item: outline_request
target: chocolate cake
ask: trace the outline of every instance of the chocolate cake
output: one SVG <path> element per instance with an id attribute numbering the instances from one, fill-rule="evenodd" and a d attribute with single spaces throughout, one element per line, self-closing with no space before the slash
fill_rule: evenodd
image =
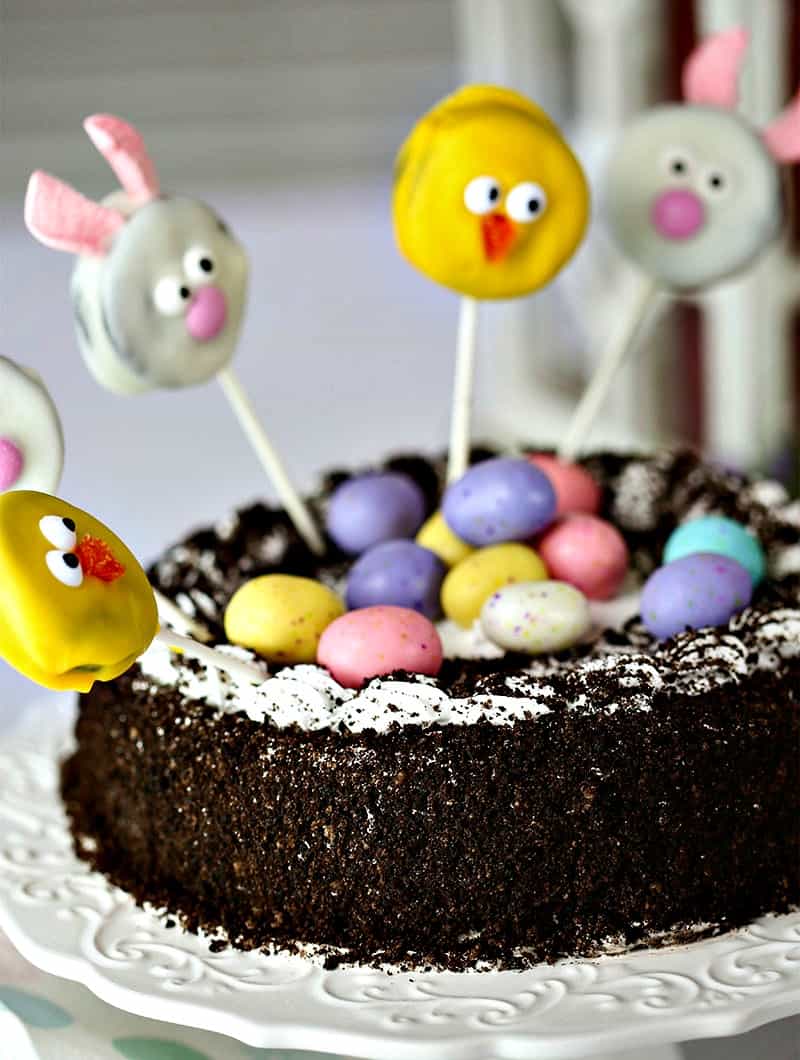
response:
<path id="1" fill-rule="evenodd" d="M 63 793 L 79 855 L 132 894 L 239 948 L 321 946 L 330 965 L 345 961 L 463 968 L 484 965 L 513 967 L 633 945 L 692 939 L 743 925 L 759 914 L 784 912 L 800 900 L 800 510 L 775 483 L 752 482 L 679 451 L 645 457 L 602 454 L 583 461 L 604 489 L 604 513 L 624 535 L 641 578 L 658 565 L 666 538 L 678 523 L 708 511 L 732 516 L 757 534 L 768 556 L 769 574 L 747 607 L 724 626 L 685 632 L 658 643 L 635 615 L 559 655 L 533 658 L 481 651 L 467 633 L 454 639 L 438 679 L 402 672 L 374 679 L 361 691 L 343 688 L 316 665 L 287 666 L 257 686 L 242 688 L 220 673 L 155 647 L 128 674 L 81 697 L 76 750 L 63 767 Z M 221 614 L 242 582 L 269 571 L 305 574 L 339 585 L 346 561 L 332 546 L 322 562 L 310 555 L 283 513 L 258 504 L 168 550 L 151 572 L 153 583 L 225 643 Z M 417 480 L 433 510 L 441 491 L 440 466 L 415 456 L 389 462 Z M 315 503 L 320 511 L 343 474 L 330 475 Z"/>

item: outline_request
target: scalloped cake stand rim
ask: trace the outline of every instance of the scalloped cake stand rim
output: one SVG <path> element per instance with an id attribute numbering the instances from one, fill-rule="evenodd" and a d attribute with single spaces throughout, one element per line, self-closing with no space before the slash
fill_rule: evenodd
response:
<path id="1" fill-rule="evenodd" d="M 800 1011 L 800 913 L 763 918 L 746 929 L 694 944 L 505 973 L 385 973 L 364 967 L 328 972 L 304 959 L 225 952 L 211 957 L 204 943 L 178 928 L 168 929 L 155 912 L 142 910 L 74 856 L 55 784 L 57 760 L 68 741 L 72 712 L 69 706 L 54 712 L 51 699 L 46 717 L 35 709 L 0 753 L 0 925 L 23 956 L 42 970 L 81 983 L 104 1002 L 137 1015 L 226 1034 L 252 1046 L 339 1052 L 364 1058 L 383 1057 L 389 1049 L 400 1060 L 571 1060 L 594 1053 L 738 1034 Z M 55 879 L 64 881 L 71 906 L 52 887 Z"/>

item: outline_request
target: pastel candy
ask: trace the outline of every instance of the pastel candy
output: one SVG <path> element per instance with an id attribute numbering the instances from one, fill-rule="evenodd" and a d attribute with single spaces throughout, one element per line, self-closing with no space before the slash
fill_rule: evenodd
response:
<path id="1" fill-rule="evenodd" d="M 51 493 L 57 489 L 61 477 L 64 456 L 61 424 L 55 405 L 41 380 L 31 371 L 0 355 L 0 492 L 8 489 L 29 490 Z"/>
<path id="2" fill-rule="evenodd" d="M 664 549 L 663 562 L 667 564 L 686 555 L 701 552 L 721 554 L 735 560 L 747 569 L 755 585 L 759 584 L 766 574 L 766 558 L 760 542 L 739 523 L 723 516 L 709 515 L 685 523 L 676 528 L 670 536 Z"/>
<path id="3" fill-rule="evenodd" d="M 527 454 L 527 459 L 546 475 L 554 489 L 557 503 L 556 516 L 573 513 L 595 514 L 599 511 L 602 499 L 602 492 L 598 484 L 587 470 L 578 464 L 561 460 L 554 455 L 541 453 Z"/>
<path id="4" fill-rule="evenodd" d="M 140 564 L 120 539 L 91 515 L 54 497 L 36 492 L 13 490 L 0 495 L 0 656 L 20 672 L 47 688 L 87 692 L 96 680 L 108 681 L 122 674 L 148 646 L 159 628 L 154 593 Z"/>
<path id="5" fill-rule="evenodd" d="M 225 613 L 225 631 L 230 642 L 252 649 L 271 662 L 286 664 L 309 663 L 315 660 L 320 638 L 326 628 L 345 611 L 339 596 L 323 584 L 308 578 L 279 574 L 271 574 L 255 578 L 245 583 L 233 594 Z"/>
<path id="6" fill-rule="evenodd" d="M 327 628 L 320 639 L 317 662 L 329 670 L 334 678 L 345 687 L 359 688 L 371 678 L 402 670 L 434 676 L 440 671 L 443 657 L 441 641 L 433 623 L 418 612 L 395 606 L 375 606 L 349 612 L 336 620 Z"/>
<path id="7" fill-rule="evenodd" d="M 393 209 L 395 235 L 401 253 L 427 277 L 461 293 L 480 299 L 510 298 L 528 294 L 549 283 L 574 253 L 582 238 L 588 218 L 589 194 L 583 171 L 553 122 L 537 105 L 514 91 L 490 85 L 468 85 L 440 102 L 419 121 L 400 150 L 396 161 Z"/>
<path id="8" fill-rule="evenodd" d="M 447 617 L 465 628 L 470 627 L 478 617 L 485 602 L 494 592 L 511 583 L 539 581 L 548 578 L 547 570 L 541 559 L 532 548 L 518 543 L 505 543 L 477 550 L 452 569 L 446 576 L 442 588 L 441 600 L 443 609 Z"/>
<path id="9" fill-rule="evenodd" d="M 442 512 L 438 509 L 423 525 L 416 537 L 416 543 L 435 553 L 448 568 L 454 566 L 469 555 L 473 550 L 472 546 L 463 541 L 450 529 L 445 520 Z"/>
<path id="10" fill-rule="evenodd" d="M 350 570 L 347 581 L 346 600 L 349 609 L 359 609 L 380 604 L 390 604 L 415 610 L 433 619 L 440 613 L 440 591 L 445 572 L 444 564 L 433 552 L 411 541 L 399 540 L 376 545 L 360 557 Z"/>
<path id="11" fill-rule="evenodd" d="M 614 526 L 596 516 L 576 513 L 564 516 L 539 539 L 537 548 L 552 577 L 575 586 L 591 599 L 603 600 L 612 598 L 619 590 L 628 570 L 629 554 L 623 537 Z"/>
<path id="12" fill-rule="evenodd" d="M 442 509 L 445 521 L 453 532 L 471 545 L 486 546 L 504 542 L 527 540 L 553 520 L 556 508 L 556 496 L 552 485 L 544 473 L 525 459 L 499 457 L 476 464 L 446 490 L 443 498 Z"/>
<path id="13" fill-rule="evenodd" d="M 722 625 L 749 603 L 752 595 L 752 580 L 747 570 L 740 564 L 726 556 L 712 553 L 695 553 L 675 560 L 655 571 L 647 581 L 642 591 L 640 603 L 642 621 L 647 629 L 656 637 L 664 639 L 684 630 Z"/>
<path id="14" fill-rule="evenodd" d="M 559 651 L 576 644 L 589 628 L 591 620 L 588 601 L 580 591 L 564 582 L 546 580 L 507 585 L 492 594 L 482 607 L 480 619 L 482 628 L 487 638 L 506 650 L 534 654 Z"/>
<path id="15" fill-rule="evenodd" d="M 327 529 L 330 536 L 342 551 L 356 556 L 379 543 L 400 538 L 412 538 L 421 525 L 425 515 L 425 500 L 421 490 L 411 478 L 399 472 L 365 474 L 349 479 L 335 490 L 329 502 L 327 518 Z"/>

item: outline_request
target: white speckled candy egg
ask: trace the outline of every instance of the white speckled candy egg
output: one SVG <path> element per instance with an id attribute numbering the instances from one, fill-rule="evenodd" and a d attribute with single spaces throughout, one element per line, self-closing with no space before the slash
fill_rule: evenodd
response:
<path id="1" fill-rule="evenodd" d="M 564 582 L 547 580 L 516 583 L 504 586 L 490 596 L 482 608 L 480 619 L 483 631 L 490 640 L 506 650 L 534 654 L 560 651 L 573 645 L 587 632 L 591 621 L 588 600 L 581 591 Z"/>

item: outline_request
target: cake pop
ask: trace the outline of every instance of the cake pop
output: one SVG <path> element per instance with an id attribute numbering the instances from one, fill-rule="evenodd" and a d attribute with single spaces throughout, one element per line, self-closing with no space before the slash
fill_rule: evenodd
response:
<path id="1" fill-rule="evenodd" d="M 470 410 L 477 321 L 477 299 L 504 299 L 528 295 L 549 283 L 572 256 L 583 237 L 588 217 L 589 195 L 583 171 L 555 124 L 538 106 L 514 91 L 496 86 L 468 85 L 440 102 L 417 123 L 397 155 L 392 211 L 396 238 L 401 253 L 428 278 L 462 294 L 448 476 L 450 482 L 462 475 L 468 463 Z"/>
<path id="2" fill-rule="evenodd" d="M 229 365 L 234 354 L 244 311 L 249 266 L 243 249 L 215 210 L 196 199 L 161 192 L 156 171 L 138 131 L 118 117 L 100 114 L 85 119 L 84 129 L 117 176 L 124 189 L 95 204 L 58 179 L 38 170 L 30 177 L 25 204 L 25 221 L 31 233 L 45 245 L 79 255 L 72 282 L 72 303 L 80 349 L 93 376 L 105 389 L 122 394 L 137 394 L 156 388 L 181 388 L 218 378 L 241 424 L 299 532 L 315 552 L 323 552 L 322 539 L 309 512 L 294 489 Z"/>
<path id="3" fill-rule="evenodd" d="M 61 475 L 64 457 L 62 428 L 56 408 L 43 382 L 31 371 L 0 355 L 0 493 L 9 490 L 33 489 L 51 492 L 57 488 Z"/>
<path id="4" fill-rule="evenodd" d="M 736 111 L 738 75 L 749 37 L 743 28 L 735 28 L 708 38 L 689 57 L 683 71 L 684 102 L 652 108 L 633 121 L 612 153 L 607 178 L 608 221 L 613 238 L 642 274 L 638 294 L 580 403 L 560 449 L 560 456 L 570 460 L 577 454 L 657 293 L 695 290 L 710 286 L 751 266 L 780 232 L 785 213 L 780 164 L 800 160 L 800 95 L 777 120 L 760 131 Z"/>

